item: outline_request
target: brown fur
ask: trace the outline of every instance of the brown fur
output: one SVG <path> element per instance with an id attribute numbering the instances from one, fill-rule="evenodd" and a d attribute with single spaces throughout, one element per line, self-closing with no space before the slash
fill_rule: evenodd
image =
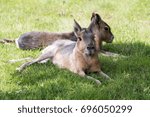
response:
<path id="1" fill-rule="evenodd" d="M 114 38 L 113 34 L 112 34 L 110 26 L 105 22 L 103 21 L 99 15 L 100 14 L 94 13 L 93 12 L 91 19 L 91 25 L 90 23 L 89 28 L 91 28 L 91 31 L 95 34 L 96 38 L 95 37 L 96 41 L 95 39 L 96 43 L 96 45 L 97 49 L 98 49 L 100 50 L 102 46 L 102 42 L 111 43 L 112 43 L 112 42 Z"/>

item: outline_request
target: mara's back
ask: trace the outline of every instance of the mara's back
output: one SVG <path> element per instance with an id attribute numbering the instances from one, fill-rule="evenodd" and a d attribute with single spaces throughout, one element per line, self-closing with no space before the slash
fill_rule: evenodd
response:
<path id="1" fill-rule="evenodd" d="M 47 46 L 51 44 L 55 41 L 59 39 L 59 40 L 62 39 L 72 39 L 72 41 L 75 37 L 74 38 L 74 33 L 72 32 L 61 33 L 45 32 L 31 31 L 33 32 L 29 32 L 22 34 L 16 41 L 16 45 L 17 43 L 18 48 L 25 49 L 29 49 L 42 48 Z"/>

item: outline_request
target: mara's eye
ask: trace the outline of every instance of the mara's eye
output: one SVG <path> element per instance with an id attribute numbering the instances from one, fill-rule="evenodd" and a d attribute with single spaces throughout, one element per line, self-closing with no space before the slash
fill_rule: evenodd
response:
<path id="1" fill-rule="evenodd" d="M 109 30 L 109 29 L 106 25 L 104 28 L 106 31 Z"/>
<path id="2" fill-rule="evenodd" d="M 78 37 L 79 41 L 83 40 L 81 38 L 81 37 Z"/>

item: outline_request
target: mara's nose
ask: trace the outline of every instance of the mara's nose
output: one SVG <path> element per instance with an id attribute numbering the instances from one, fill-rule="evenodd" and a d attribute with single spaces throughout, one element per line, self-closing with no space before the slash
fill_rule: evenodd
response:
<path id="1" fill-rule="evenodd" d="M 112 41 L 114 39 L 114 35 L 112 35 L 111 38 Z"/>
<path id="2" fill-rule="evenodd" d="M 88 46 L 87 49 L 90 50 L 94 50 L 96 48 L 93 46 Z"/>

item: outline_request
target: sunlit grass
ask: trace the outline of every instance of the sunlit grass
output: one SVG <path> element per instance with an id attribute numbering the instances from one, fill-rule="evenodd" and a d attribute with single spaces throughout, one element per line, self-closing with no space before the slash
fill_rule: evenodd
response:
<path id="1" fill-rule="evenodd" d="M 63 0 L 65 1 L 57 0 L 8 0 L 0 0 L 0 39 L 7 38 L 14 39 L 19 37 L 22 33 L 32 31 L 39 31 L 62 32 L 72 31 L 73 27 L 73 19 L 77 20 L 81 26 L 86 27 L 89 25 L 92 12 L 98 12 L 103 20 L 107 22 L 111 26 L 113 34 L 115 35 L 115 39 L 112 44 L 104 44 L 104 49 L 127 56 L 127 58 L 113 58 L 100 56 L 100 61 L 102 65 L 102 70 L 115 80 L 111 82 L 107 81 L 95 74 L 90 74 L 94 77 L 102 81 L 102 86 L 97 86 L 92 82 L 82 78 L 77 75 L 65 70 L 60 69 L 49 62 L 45 64 L 36 64 L 29 67 L 21 73 L 16 72 L 16 68 L 24 62 L 20 62 L 12 64 L 7 62 L 11 59 L 15 59 L 27 57 L 38 57 L 40 50 L 25 51 L 17 49 L 15 45 L 11 44 L 5 45 L 0 44 L 0 99 L 150 99 L 150 59 L 150 37 L 149 33 L 150 29 L 150 15 L 149 11 L 150 5 L 148 0 L 129 0 L 123 1 L 115 0 L 109 1 L 111 0 Z"/>

